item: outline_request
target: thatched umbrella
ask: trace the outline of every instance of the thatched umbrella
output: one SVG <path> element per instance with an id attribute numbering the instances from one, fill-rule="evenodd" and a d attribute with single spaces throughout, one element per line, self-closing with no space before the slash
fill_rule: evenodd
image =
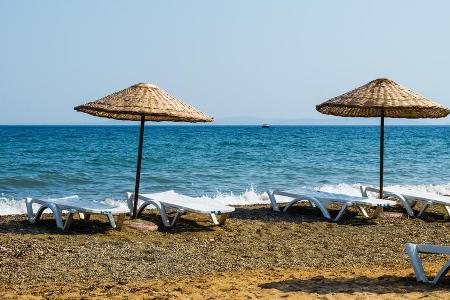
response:
<path id="1" fill-rule="evenodd" d="M 411 119 L 420 118 L 441 118 L 446 117 L 449 113 L 448 109 L 440 105 L 421 96 L 389 79 L 376 79 L 358 88 L 337 97 L 331 99 L 315 107 L 320 113 L 346 117 L 381 117 L 380 140 L 380 177 L 379 181 L 380 191 L 380 198 L 382 198 L 383 192 L 384 158 L 384 117 L 397 118 L 407 118 Z"/>
<path id="2" fill-rule="evenodd" d="M 136 217 L 140 181 L 144 128 L 145 121 L 198 122 L 212 122 L 214 119 L 208 116 L 189 105 L 170 95 L 165 91 L 154 85 L 146 83 L 140 83 L 130 87 L 109 95 L 98 100 L 81 105 L 74 108 L 75 110 L 97 116 L 114 119 L 140 121 L 140 132 L 138 153 L 136 175 L 133 212 L 133 217 Z"/>

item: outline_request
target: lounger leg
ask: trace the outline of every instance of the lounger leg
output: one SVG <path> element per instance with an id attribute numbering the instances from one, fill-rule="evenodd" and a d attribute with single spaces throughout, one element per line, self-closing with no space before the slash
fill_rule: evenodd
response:
<path id="1" fill-rule="evenodd" d="M 214 213 L 210 213 L 211 217 L 214 224 L 219 226 L 225 224 L 226 220 L 228 216 L 228 214 L 222 214 L 218 215 Z"/>
<path id="2" fill-rule="evenodd" d="M 302 200 L 306 200 L 310 203 L 312 207 L 317 208 L 321 211 L 324 217 L 328 219 L 332 219 L 325 204 L 324 204 L 321 202 L 312 198 L 304 199 L 296 198 L 298 199 L 294 199 L 290 202 L 284 207 L 283 212 L 285 212 L 292 206 L 296 203 Z"/>
<path id="3" fill-rule="evenodd" d="M 450 218 L 450 206 L 444 206 L 444 208 L 445 208 L 448 215 Z"/>
<path id="4" fill-rule="evenodd" d="M 300 199 L 294 199 L 292 200 L 284 207 L 283 212 L 285 212 L 292 206 L 296 203 L 302 200 Z"/>
<path id="5" fill-rule="evenodd" d="M 48 207 L 48 208 L 52 210 L 52 212 L 53 212 L 57 227 L 61 229 L 62 230 L 64 230 L 64 224 L 62 218 L 62 214 L 61 210 L 55 205 L 56 204 L 50 203 Z"/>
<path id="6" fill-rule="evenodd" d="M 301 200 L 308 200 L 311 205 L 312 206 L 318 208 L 322 213 L 324 217 L 328 219 L 332 219 L 328 211 L 327 207 L 327 203 L 323 203 L 315 198 L 307 196 L 303 197 L 303 195 L 301 199 L 296 198 L 291 201 L 284 207 L 283 212 L 286 212 L 292 205 Z M 268 192 L 269 198 L 271 202 L 273 211 L 280 211 L 280 210 L 276 202 L 275 195 L 276 191 L 269 190 Z M 289 197 L 293 198 L 294 197 L 288 196 Z"/>
<path id="7" fill-rule="evenodd" d="M 35 216 L 33 212 L 31 198 L 27 198 L 27 213 L 29 221 L 32 224 L 38 223 L 42 215 L 42 214 L 47 208 L 51 210 L 54 216 L 56 223 L 57 227 L 63 230 L 64 230 L 64 223 L 62 219 L 62 213 L 57 206 L 53 204 L 49 204 L 48 208 L 47 206 L 42 205 L 38 210 Z"/>
<path id="8" fill-rule="evenodd" d="M 399 199 L 407 213 L 410 217 L 415 217 L 414 212 L 412 209 L 411 205 L 403 196 L 399 195 L 396 196 L 398 196 L 397 198 Z"/>
<path id="9" fill-rule="evenodd" d="M 65 222 L 64 221 L 63 231 L 69 230 L 68 229 L 70 226 L 73 220 L 73 216 L 74 214 L 73 212 L 69 212 L 68 216 Z"/>
<path id="10" fill-rule="evenodd" d="M 330 219 L 332 219 L 329 213 L 327 208 L 326 203 L 324 203 L 314 198 L 310 197 L 306 199 L 295 199 L 288 203 L 283 210 L 283 212 L 285 212 L 294 204 L 300 200 L 305 200 L 309 201 L 309 203 L 313 204 L 312 206 L 319 209 L 325 218 Z"/>
<path id="11" fill-rule="evenodd" d="M 155 206 L 159 209 L 160 215 L 162 221 L 164 226 L 167 227 L 171 227 L 171 224 L 167 215 L 166 208 L 162 205 L 159 203 L 155 203 Z"/>
<path id="12" fill-rule="evenodd" d="M 420 217 L 430 205 L 430 203 L 428 202 L 423 204 L 422 205 L 422 206 L 418 214 L 417 213 L 417 217 Z"/>
<path id="13" fill-rule="evenodd" d="M 174 217 L 171 222 L 169 227 L 171 227 L 175 226 L 179 219 L 181 215 L 185 214 L 185 211 L 182 209 L 177 209 L 176 213 Z"/>
<path id="14" fill-rule="evenodd" d="M 167 215 L 166 209 L 160 202 L 156 201 L 152 201 L 148 202 L 145 202 L 139 207 L 137 215 L 138 217 L 142 212 L 148 205 L 152 205 L 156 207 L 158 209 L 162 222 L 165 227 L 171 227 L 171 224 Z"/>
<path id="15" fill-rule="evenodd" d="M 91 214 L 87 213 L 80 212 L 78 213 L 81 220 L 89 221 L 90 219 Z"/>
<path id="16" fill-rule="evenodd" d="M 269 197 L 272 207 L 273 211 L 281 212 L 280 211 L 280 210 L 277 203 L 276 204 L 275 194 L 274 196 L 274 191 L 272 190 L 268 190 L 267 193 Z"/>
<path id="17" fill-rule="evenodd" d="M 129 192 L 127 192 L 127 205 L 130 211 L 130 215 L 132 215 L 134 202 L 133 200 L 134 196 L 135 195 Z"/>
<path id="18" fill-rule="evenodd" d="M 450 261 L 448 261 L 440 270 L 437 274 L 436 276 L 431 283 L 433 284 L 437 284 L 450 270 Z"/>
<path id="19" fill-rule="evenodd" d="M 112 228 L 116 228 L 116 223 L 113 216 L 111 212 L 107 212 L 109 213 L 106 213 L 106 217 L 107 216 L 110 223 L 112 227 Z"/>
<path id="20" fill-rule="evenodd" d="M 407 252 L 412 266 L 417 280 L 419 282 L 429 282 L 425 274 L 422 263 L 418 255 L 417 246 L 417 245 L 410 243 L 405 244 L 405 248 Z"/>
<path id="21" fill-rule="evenodd" d="M 361 206 L 358 205 L 357 207 L 360 212 L 362 213 L 365 218 L 369 218 L 369 216 L 365 209 Z"/>
<path id="22" fill-rule="evenodd" d="M 147 206 L 152 205 L 156 208 L 158 209 L 162 222 L 165 227 L 171 227 L 171 224 L 167 215 L 166 208 L 158 201 L 146 201 L 148 202 L 144 202 L 140 207 L 139 206 L 137 212 L 137 216 L 140 216 L 141 214 Z"/>
<path id="23" fill-rule="evenodd" d="M 315 207 L 317 207 L 321 212 L 326 219 L 332 219 L 327 208 L 327 204 L 319 201 L 318 200 L 308 199 L 310 202 L 314 203 Z"/>
<path id="24" fill-rule="evenodd" d="M 151 204 L 145 203 L 143 204 L 138 208 L 136 216 L 139 217 L 147 206 Z"/>
<path id="25" fill-rule="evenodd" d="M 48 208 L 45 206 L 41 206 L 38 210 L 36 214 L 33 219 L 33 222 L 31 223 L 38 223 L 42 215 L 42 213 Z"/>
<path id="26" fill-rule="evenodd" d="M 32 198 L 28 197 L 24 200 L 26 201 L 27 214 L 28 220 L 31 224 L 35 223 L 35 220 L 32 205 Z"/>
<path id="27" fill-rule="evenodd" d="M 32 198 L 26 198 L 26 202 L 27 212 L 28 221 L 32 224 L 38 223 L 41 216 L 44 210 L 48 208 L 49 207 L 43 206 L 41 205 L 38 210 L 36 214 L 34 214 L 32 206 Z"/>
<path id="28" fill-rule="evenodd" d="M 349 206 L 351 206 L 351 204 L 349 205 L 350 204 L 344 204 L 337 215 L 337 216 L 332 220 L 336 222 L 340 220 L 345 213 L 345 212 Z"/>

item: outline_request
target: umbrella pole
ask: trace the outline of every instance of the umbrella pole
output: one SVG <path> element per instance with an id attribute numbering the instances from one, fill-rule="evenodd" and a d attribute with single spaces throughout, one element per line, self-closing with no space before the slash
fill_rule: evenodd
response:
<path id="1" fill-rule="evenodd" d="M 383 198 L 383 194 L 384 174 L 384 109 L 381 110 L 381 115 L 380 134 L 380 169 L 379 188 L 380 192 L 379 197 L 381 199 Z"/>
<path id="2" fill-rule="evenodd" d="M 143 147 L 145 120 L 145 116 L 141 116 L 140 125 L 140 130 L 139 143 L 138 154 L 137 163 L 136 176 L 135 189 L 134 196 L 133 215 L 133 219 L 137 219 L 137 212 L 138 200 L 140 181 L 141 169 L 142 153 Z"/>

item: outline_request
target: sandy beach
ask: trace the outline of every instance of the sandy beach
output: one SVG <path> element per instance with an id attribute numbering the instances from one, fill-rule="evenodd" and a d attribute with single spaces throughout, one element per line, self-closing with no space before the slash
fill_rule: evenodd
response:
<path id="1" fill-rule="evenodd" d="M 176 228 L 170 230 L 140 231 L 125 226 L 122 231 L 112 230 L 104 220 L 96 219 L 86 222 L 76 220 L 68 233 L 57 231 L 53 221 L 46 216 L 39 226 L 29 225 L 24 216 L 0 216 L 0 299 L 76 299 L 83 298 L 106 299 L 262 299 L 284 298 L 289 299 L 357 299 L 361 298 L 414 299 L 425 297 L 447 299 L 450 295 L 449 280 L 436 287 L 416 283 L 403 246 L 407 242 L 448 244 L 450 229 L 442 210 L 430 211 L 423 220 L 394 217 L 364 220 L 351 211 L 340 224 L 327 222 L 313 209 L 302 206 L 295 207 L 287 214 L 273 213 L 267 206 L 238 207 L 223 227 L 215 227 L 199 215 L 185 215 Z M 446 258 L 425 256 L 424 261 L 428 272 L 436 272 Z M 147 212 L 139 222 L 160 225 L 160 220 L 153 214 Z"/>

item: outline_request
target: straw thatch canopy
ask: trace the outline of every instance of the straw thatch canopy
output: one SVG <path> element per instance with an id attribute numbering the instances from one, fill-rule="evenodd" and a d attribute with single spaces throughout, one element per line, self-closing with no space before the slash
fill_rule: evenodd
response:
<path id="1" fill-rule="evenodd" d="M 97 100 L 74 108 L 75 110 L 101 117 L 124 120 L 133 120 L 137 121 L 141 120 L 141 116 L 145 116 L 146 121 L 203 122 L 211 122 L 213 119 L 189 105 L 170 95 L 165 91 L 154 85 L 146 83 L 140 83 Z"/>
<path id="2" fill-rule="evenodd" d="M 337 97 L 331 99 L 315 107 L 320 112 L 326 114 L 347 117 L 380 117 L 382 109 L 384 109 L 384 116 L 394 118 L 439 118 L 446 117 L 449 113 L 448 109 L 434 102 L 427 99 L 389 79 L 376 79 L 358 88 Z"/>

